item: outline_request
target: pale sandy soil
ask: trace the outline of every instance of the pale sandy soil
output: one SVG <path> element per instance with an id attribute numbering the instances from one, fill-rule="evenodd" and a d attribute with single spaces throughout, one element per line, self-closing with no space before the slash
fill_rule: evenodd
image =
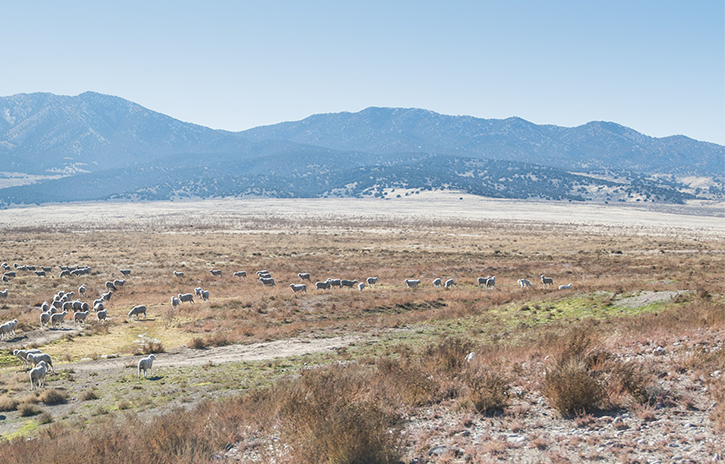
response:
<path id="1" fill-rule="evenodd" d="M 489 222 L 505 222 L 513 225 L 518 224 L 545 223 L 588 227 L 594 230 L 625 229 L 632 233 L 720 237 L 725 237 L 725 206 L 720 204 L 676 205 L 610 205 L 583 203 L 498 200 L 441 192 L 423 192 L 418 195 L 391 200 L 369 199 L 227 199 L 129 203 L 73 203 L 0 210 L 0 230 L 10 228 L 39 228 L 80 230 L 121 229 L 187 230 L 192 227 L 209 227 L 232 230 L 253 230 L 255 222 L 272 220 L 300 222 L 307 227 L 316 227 L 341 221 L 373 226 L 377 224 L 404 225 L 413 227 L 418 223 L 446 221 L 460 221 L 464 223 Z"/>
<path id="2" fill-rule="evenodd" d="M 613 304 L 619 307 L 636 308 L 659 302 L 672 300 L 679 295 L 687 293 L 684 291 L 664 291 L 660 292 L 648 291 L 643 291 L 634 296 L 615 300 Z"/>

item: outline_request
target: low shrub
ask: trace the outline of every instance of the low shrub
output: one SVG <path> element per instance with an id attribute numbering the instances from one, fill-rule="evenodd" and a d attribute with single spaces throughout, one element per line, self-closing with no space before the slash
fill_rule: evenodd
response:
<path id="1" fill-rule="evenodd" d="M 725 350 L 717 346 L 708 343 L 696 347 L 684 358 L 684 367 L 697 371 L 708 377 L 711 373 L 717 370 L 725 370 Z"/>
<path id="2" fill-rule="evenodd" d="M 33 404 L 27 403 L 23 403 L 18 407 L 18 411 L 21 417 L 27 417 L 37 415 L 43 412 Z"/>
<path id="3" fill-rule="evenodd" d="M 564 336 L 557 339 L 553 345 L 555 363 L 545 370 L 545 376 L 542 386 L 542 392 L 548 399 L 553 407 L 566 417 L 589 413 L 601 408 L 604 404 L 606 390 L 603 386 L 602 373 L 606 368 L 607 363 L 611 363 L 611 357 L 608 353 L 598 349 L 594 334 L 594 326 L 590 325 L 572 330 Z"/>
<path id="4" fill-rule="evenodd" d="M 39 394 L 35 393 L 35 394 L 31 393 L 22 398 L 21 403 L 36 404 L 40 402 Z"/>
<path id="5" fill-rule="evenodd" d="M 235 343 L 224 334 L 220 333 L 216 333 L 206 338 L 194 337 L 188 346 L 193 349 L 205 349 L 211 346 L 226 346 Z"/>
<path id="6" fill-rule="evenodd" d="M 395 397 L 406 405 L 416 407 L 431 404 L 439 400 L 440 385 L 432 378 L 424 373 L 419 366 L 414 366 L 407 362 L 403 362 L 386 358 L 382 358 L 377 362 L 378 371 L 384 384 L 384 388 L 388 391 L 386 396 L 391 398 Z"/>
<path id="7" fill-rule="evenodd" d="M 565 416 L 571 416 L 591 412 L 599 408 L 602 402 L 604 392 L 585 360 L 579 357 L 572 357 L 563 360 L 546 370 L 546 375 L 542 387 L 542 392 L 548 399 L 553 407 Z"/>
<path id="8" fill-rule="evenodd" d="M 675 407 L 678 403 L 680 396 L 677 392 L 657 385 L 651 385 L 647 387 L 645 395 L 645 400 L 644 404 L 657 408 L 668 407 Z"/>
<path id="9" fill-rule="evenodd" d="M 145 349 L 143 351 L 144 354 L 160 353 L 164 353 L 166 351 L 164 346 L 163 345 L 160 341 L 154 340 L 145 345 Z"/>
<path id="10" fill-rule="evenodd" d="M 228 338 L 225 334 L 218 332 L 207 338 L 207 344 L 210 346 L 227 346 L 233 344 L 234 342 Z"/>
<path id="11" fill-rule="evenodd" d="M 194 349 L 206 349 L 208 345 L 206 340 L 200 337 L 194 337 L 189 344 L 188 347 Z"/>
<path id="12" fill-rule="evenodd" d="M 94 389 L 90 389 L 83 392 L 79 395 L 79 400 L 82 401 L 89 401 L 94 400 L 99 398 Z"/>
<path id="13" fill-rule="evenodd" d="M 6 396 L 1 398 L 0 399 L 0 412 L 13 411 L 17 409 L 19 402 L 18 400 Z"/>
<path id="14" fill-rule="evenodd" d="M 376 400 L 369 387 L 376 383 L 372 373 L 359 367 L 337 366 L 330 368 L 305 372 L 302 377 L 283 387 L 284 394 L 279 413 L 282 429 L 290 447 L 293 462 L 312 463 L 397 463 L 399 459 L 398 447 L 401 427 L 399 415 L 384 409 L 381 403 Z"/>
<path id="15" fill-rule="evenodd" d="M 631 362 L 627 363 L 611 360 L 606 367 L 608 372 L 606 394 L 613 407 L 616 406 L 620 398 L 626 396 L 631 398 L 637 403 L 643 403 L 647 402 L 649 398 L 648 389 L 652 384 L 652 380 L 641 364 Z"/>
<path id="16" fill-rule="evenodd" d="M 63 391 L 55 389 L 51 389 L 43 392 L 39 397 L 40 401 L 47 405 L 53 405 L 65 403 L 67 400 L 67 394 Z"/>
<path id="17" fill-rule="evenodd" d="M 90 336 L 95 335 L 105 335 L 110 334 L 110 323 L 103 323 L 96 321 L 90 321 L 86 323 L 83 331 L 86 335 Z"/>
<path id="18" fill-rule="evenodd" d="M 145 334 L 141 334 L 136 342 L 139 344 L 139 351 L 143 354 L 162 353 L 166 351 L 165 348 L 160 340 L 149 337 Z"/>
<path id="19" fill-rule="evenodd" d="M 448 338 L 439 343 L 428 345 L 423 354 L 423 361 L 425 369 L 431 374 L 442 374 L 450 376 L 454 376 L 461 372 L 466 364 L 465 357 L 472 351 L 473 345 L 471 342 L 465 340 Z"/>
<path id="20" fill-rule="evenodd" d="M 479 366 L 478 368 L 468 371 L 465 378 L 465 382 L 467 389 L 468 399 L 477 411 L 483 414 L 490 415 L 502 412 L 509 404 L 510 392 L 510 380 L 506 374 L 501 372 L 500 368 L 496 368 L 489 366 Z"/>
<path id="21" fill-rule="evenodd" d="M 132 403 L 128 401 L 124 400 L 120 401 L 117 406 L 119 410 L 127 410 L 131 408 L 132 407 Z"/>

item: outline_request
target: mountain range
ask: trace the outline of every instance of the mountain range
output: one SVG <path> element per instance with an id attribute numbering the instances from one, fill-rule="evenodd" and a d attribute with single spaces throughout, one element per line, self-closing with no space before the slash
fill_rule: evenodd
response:
<path id="1" fill-rule="evenodd" d="M 534 124 L 519 118 L 491 119 L 444 115 L 421 109 L 371 107 L 356 113 L 316 114 L 300 121 L 280 123 L 239 132 L 216 130 L 174 119 L 118 97 L 88 92 L 75 96 L 61 96 L 48 93 L 21 94 L 0 98 L 0 188 L 0 206 L 66 201 L 169 199 L 192 197 L 253 196 L 299 197 L 350 196 L 384 197 L 427 190 L 445 189 L 498 198 L 535 198 L 580 201 L 650 201 L 680 203 L 693 198 L 722 199 L 725 147 L 680 136 L 653 138 L 612 122 L 592 122 L 573 128 Z M 686 183 L 687 178 L 707 179 L 696 186 Z"/>

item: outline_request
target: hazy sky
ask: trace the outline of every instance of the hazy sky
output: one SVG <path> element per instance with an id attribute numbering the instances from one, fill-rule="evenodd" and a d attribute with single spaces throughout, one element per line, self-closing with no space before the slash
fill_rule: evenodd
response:
<path id="1" fill-rule="evenodd" d="M 493 118 L 518 116 L 538 124 L 574 126 L 593 120 L 615 121 L 651 136 L 683 134 L 696 139 L 725 144 L 725 6 L 724 0 L 490 1 L 206 1 L 0 1 L 0 96 L 41 91 L 74 96 L 88 90 L 119 96 L 185 121 L 233 131 L 329 112 L 358 111 L 369 106 L 418 107 L 448 114 Z"/>

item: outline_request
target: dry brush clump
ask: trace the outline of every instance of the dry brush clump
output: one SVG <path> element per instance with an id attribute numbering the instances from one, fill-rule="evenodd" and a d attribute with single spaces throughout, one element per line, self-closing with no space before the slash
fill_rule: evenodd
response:
<path id="1" fill-rule="evenodd" d="M 466 340 L 459 338 L 445 338 L 439 343 L 431 344 L 427 345 L 422 354 L 422 361 L 424 369 L 430 374 L 443 375 L 450 377 L 457 375 L 463 371 L 467 364 L 466 357 L 472 350 L 474 345 L 470 340 Z"/>
<path id="2" fill-rule="evenodd" d="M 163 344 L 160 340 L 150 337 L 145 334 L 141 334 L 135 342 L 138 344 L 138 352 L 142 354 L 151 354 L 162 353 L 167 352 Z"/>
<path id="3" fill-rule="evenodd" d="M 194 349 L 205 349 L 209 346 L 207 341 L 203 338 L 199 337 L 195 337 L 189 342 L 188 347 Z"/>
<path id="4" fill-rule="evenodd" d="M 555 365 L 546 370 L 546 376 L 542 386 L 542 392 L 549 400 L 552 406 L 565 416 L 570 416 L 595 411 L 601 407 L 604 396 L 604 389 L 595 377 L 587 360 L 580 357 L 570 357 L 558 360 Z"/>
<path id="5" fill-rule="evenodd" d="M 66 402 L 68 398 L 66 392 L 61 390 L 55 389 L 49 389 L 41 393 L 39 397 L 40 401 L 41 402 L 47 405 L 53 405 L 62 404 Z"/>
<path id="6" fill-rule="evenodd" d="M 386 407 L 385 402 L 375 397 L 369 386 L 373 376 L 367 369 L 354 366 L 335 366 L 327 369 L 307 371 L 297 380 L 279 387 L 284 398 L 279 406 L 279 418 L 283 435 L 287 438 L 294 457 L 291 462 L 316 463 L 394 463 L 398 461 L 398 442 L 401 423 L 398 415 Z"/>
<path id="7" fill-rule="evenodd" d="M 431 343 L 417 350 L 400 349 L 398 358 L 388 356 L 379 359 L 376 365 L 388 400 L 397 399 L 407 407 L 419 407 L 439 403 L 445 399 L 461 400 L 463 404 L 470 404 L 476 411 L 485 415 L 501 414 L 510 405 L 511 391 L 514 384 L 515 369 L 507 367 L 515 365 L 510 354 L 504 350 L 484 345 L 475 346 L 472 341 L 460 338 L 446 338 L 437 343 Z M 474 357 L 468 356 L 473 352 Z"/>
<path id="8" fill-rule="evenodd" d="M 391 400 L 395 400 L 409 407 L 418 407 L 434 403 L 441 400 L 441 384 L 421 369 L 420 363 L 407 358 L 401 360 L 384 357 L 379 359 L 376 365 L 381 377 L 381 388 L 385 397 Z"/>
<path id="9" fill-rule="evenodd" d="M 3 396 L 0 400 L 0 412 L 5 412 L 12 411 L 16 410 L 20 402 L 20 401 L 15 398 L 12 398 L 7 396 Z"/>
<path id="10" fill-rule="evenodd" d="M 17 409 L 21 417 L 26 417 L 33 416 L 43 413 L 38 407 L 31 403 L 21 403 Z"/>
<path id="11" fill-rule="evenodd" d="M 501 414 L 503 410 L 509 406 L 511 389 L 511 380 L 508 374 L 502 371 L 501 366 L 476 364 L 476 367 L 467 371 L 465 377 L 465 382 L 467 393 L 467 397 L 470 402 L 477 411 L 483 414 L 488 415 Z"/>
<path id="12" fill-rule="evenodd" d="M 95 390 L 96 389 L 91 388 L 82 392 L 78 397 L 79 401 L 90 401 L 98 399 L 99 397 Z"/>
<path id="13" fill-rule="evenodd" d="M 612 357 L 607 360 L 605 367 L 605 380 L 607 401 L 609 405 L 614 406 L 627 405 L 628 401 L 634 404 L 643 404 L 652 400 L 650 394 L 653 383 L 653 377 L 647 368 L 648 366 L 644 363 L 632 362 L 626 362 Z"/>
<path id="14" fill-rule="evenodd" d="M 560 343 L 554 349 L 553 361 L 545 370 L 545 376 L 541 386 L 542 392 L 548 399 L 553 407 L 566 417 L 591 413 L 601 409 L 610 409 L 624 406 L 627 401 L 641 403 L 649 400 L 652 378 L 643 370 L 643 366 L 628 362 L 623 362 L 601 347 L 601 342 L 596 339 L 593 325 L 589 324 L 573 329 L 560 339 Z"/>

